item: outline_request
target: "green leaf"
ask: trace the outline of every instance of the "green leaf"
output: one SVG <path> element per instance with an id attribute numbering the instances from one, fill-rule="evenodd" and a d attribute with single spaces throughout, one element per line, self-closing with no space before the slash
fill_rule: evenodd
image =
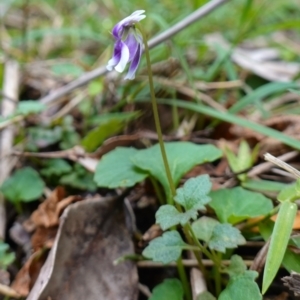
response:
<path id="1" fill-rule="evenodd" d="M 15 254 L 12 252 L 8 252 L 10 246 L 2 241 L 0 241 L 0 269 L 6 269 L 15 259 Z"/>
<path id="2" fill-rule="evenodd" d="M 256 282 L 255 283 L 255 279 L 257 276 L 257 272 L 253 271 L 246 271 L 246 272 L 240 275 L 232 277 L 229 281 L 228 285 L 227 285 L 225 290 L 222 291 L 218 299 L 219 300 L 242 300 L 240 299 L 247 300 L 262 300 L 262 296 L 259 290 L 259 288 Z"/>
<path id="3" fill-rule="evenodd" d="M 210 193 L 212 200 L 209 204 L 215 211 L 218 217 L 221 222 L 228 222 L 234 224 L 242 221 L 249 218 L 252 218 L 267 214 L 272 210 L 273 206 L 272 201 L 263 195 L 259 193 L 248 191 L 240 187 L 236 187 L 231 189 L 221 189 Z"/>
<path id="4" fill-rule="evenodd" d="M 112 119 L 102 124 L 101 124 L 96 128 L 90 131 L 81 142 L 82 146 L 84 147 L 86 151 L 91 152 L 95 151 L 107 138 L 112 136 L 120 132 L 123 128 L 125 124 L 125 123 L 117 119 Z"/>
<path id="5" fill-rule="evenodd" d="M 300 198 L 300 179 L 296 179 L 298 180 L 293 184 L 289 185 L 282 190 L 277 197 L 277 198 L 280 202 L 289 201 L 294 201 Z"/>
<path id="6" fill-rule="evenodd" d="M 213 232 L 215 226 L 220 223 L 217 220 L 204 216 L 192 223 L 192 228 L 194 233 L 197 238 L 206 242 L 207 242 L 211 239 Z"/>
<path id="7" fill-rule="evenodd" d="M 93 80 L 95 81 L 91 81 L 88 85 L 88 92 L 90 96 L 96 96 L 100 94 L 102 92 L 103 88 L 103 82 L 98 80 Z"/>
<path id="8" fill-rule="evenodd" d="M 205 291 L 201 293 L 197 296 L 197 298 L 195 299 L 200 300 L 216 300 L 216 299 L 210 292 L 206 291 Z"/>
<path id="9" fill-rule="evenodd" d="M 24 115 L 26 116 L 30 114 L 37 114 L 45 110 L 46 109 L 46 105 L 38 101 L 29 100 L 27 101 L 23 101 L 19 102 L 19 103 L 16 110 L 15 115 Z"/>
<path id="10" fill-rule="evenodd" d="M 27 149 L 31 149 L 32 151 L 52 145 L 58 142 L 62 139 L 62 128 L 59 126 L 52 128 L 32 127 L 28 128 L 28 139 L 26 147 Z"/>
<path id="11" fill-rule="evenodd" d="M 238 255 L 233 255 L 230 260 L 230 264 L 229 265 L 224 271 L 225 272 L 231 277 L 241 275 L 246 272 L 247 268 L 247 267 L 242 258 Z"/>
<path id="12" fill-rule="evenodd" d="M 155 215 L 156 219 L 156 223 L 159 224 L 162 229 L 165 230 L 179 224 L 183 225 L 187 224 L 190 219 L 196 219 L 198 214 L 197 210 L 190 210 L 186 212 L 181 213 L 172 205 L 162 205 L 158 210 Z"/>
<path id="13" fill-rule="evenodd" d="M 178 185 L 179 181 L 185 173 L 192 169 L 195 165 L 216 160 L 222 155 L 222 152 L 213 145 L 198 145 L 188 142 L 171 142 L 165 144 L 166 151 L 170 167 L 171 175 L 176 186 Z M 132 157 L 133 163 L 139 168 L 148 172 L 160 182 L 164 188 L 168 200 L 171 196 L 171 193 L 165 170 L 159 145 L 158 144 L 145 150 L 140 150 L 137 154 Z"/>
<path id="14" fill-rule="evenodd" d="M 206 195 L 210 192 L 212 185 L 208 175 L 202 175 L 195 178 L 191 178 L 187 180 L 182 188 L 178 188 L 175 198 L 174 198 L 176 202 L 185 208 L 185 210 L 200 210 L 205 209 L 205 205 L 212 199 Z"/>
<path id="15" fill-rule="evenodd" d="M 13 203 L 24 202 L 29 202 L 38 199 L 42 195 L 45 185 L 43 181 L 39 175 L 35 170 L 30 167 L 26 167 L 17 171 L 3 183 L 0 190 L 4 193 L 5 198 Z"/>
<path id="16" fill-rule="evenodd" d="M 287 248 L 285 252 L 284 257 L 282 261 L 282 264 L 289 272 L 294 271 L 300 273 L 300 266 L 299 255 L 294 252 L 288 248 Z M 272 233 L 274 226 L 274 222 L 270 220 L 265 220 L 265 221 L 259 223 L 259 229 L 262 236 L 265 241 L 268 241 Z M 293 237 L 290 241 L 294 241 Z"/>
<path id="17" fill-rule="evenodd" d="M 215 220 L 211 218 L 203 216 L 192 224 L 192 228 L 195 235 L 198 239 L 205 241 L 208 245 L 210 249 L 213 249 L 224 253 L 226 248 L 235 248 L 239 245 L 245 244 L 246 241 L 238 229 L 234 227 L 230 224 L 222 224 Z"/>
<path id="18" fill-rule="evenodd" d="M 147 173 L 135 167 L 130 158 L 139 151 L 134 148 L 119 147 L 114 150 L 103 156 L 97 165 L 94 177 L 94 180 L 98 186 L 103 187 L 111 188 L 124 187 L 129 187 L 133 186 L 137 183 L 143 181 L 148 175 Z"/>
<path id="19" fill-rule="evenodd" d="M 90 117 L 87 121 L 90 127 L 91 126 L 95 126 L 106 123 L 112 120 L 116 120 L 124 122 L 128 122 L 138 118 L 141 114 L 139 111 L 132 111 L 134 112 L 130 112 L 106 113 Z"/>
<path id="20" fill-rule="evenodd" d="M 42 169 L 41 172 L 42 175 L 47 177 L 56 176 L 60 176 L 67 173 L 71 172 L 72 168 L 68 162 L 62 159 L 48 159 L 45 164 L 45 168 Z"/>
<path id="21" fill-rule="evenodd" d="M 287 202 L 283 202 L 280 206 L 278 214 L 273 231 L 271 238 L 264 271 L 262 289 L 263 295 L 267 290 L 275 277 L 284 257 L 284 256 L 292 230 L 297 211 L 297 206 L 295 203 Z"/>
<path id="22" fill-rule="evenodd" d="M 165 230 L 175 225 L 179 224 L 184 225 L 191 219 L 196 219 L 198 214 L 198 210 L 205 209 L 205 205 L 210 201 L 210 197 L 207 196 L 211 188 L 211 183 L 208 175 L 202 175 L 195 178 L 191 178 L 187 180 L 182 188 L 177 189 L 177 193 L 175 197 L 175 201 L 179 204 L 185 208 L 186 212 L 179 212 L 174 206 L 170 205 L 164 205 L 160 207 L 156 214 L 156 222 L 160 225 L 163 230 Z"/>
<path id="23" fill-rule="evenodd" d="M 182 300 L 184 292 L 183 289 L 181 282 L 177 279 L 165 279 L 162 283 L 156 286 L 153 290 L 152 295 L 149 299 L 150 300 L 164 300 L 168 299 L 173 300 Z"/>
<path id="24" fill-rule="evenodd" d="M 239 151 L 237 155 L 234 154 L 230 149 L 226 148 L 225 149 L 225 154 L 228 160 L 229 165 L 233 172 L 237 173 L 246 170 L 252 166 L 255 158 L 256 157 L 252 157 L 251 153 L 252 153 L 248 144 L 245 140 L 240 143 Z M 237 176 L 241 181 L 245 181 L 247 176 L 247 174 L 241 174 Z"/>
<path id="25" fill-rule="evenodd" d="M 85 168 L 78 164 L 75 164 L 73 171 L 69 174 L 63 175 L 60 179 L 60 184 L 65 185 L 82 190 L 87 190 L 92 192 L 96 190 L 98 188 L 93 180 L 93 174 L 86 170 Z"/>
<path id="26" fill-rule="evenodd" d="M 244 188 L 260 192 L 276 192 L 276 193 L 280 192 L 283 188 L 287 187 L 287 184 L 279 182 L 272 181 L 266 180 L 248 179 L 242 183 L 242 185 Z"/>
<path id="27" fill-rule="evenodd" d="M 178 232 L 173 230 L 174 231 L 169 231 L 164 233 L 161 237 L 158 237 L 151 241 L 148 246 L 144 249 L 143 254 L 145 257 L 150 258 L 154 261 L 159 262 L 163 262 L 161 263 L 167 264 L 173 261 L 177 261 L 181 255 L 182 250 L 190 246 L 184 242 Z"/>
<path id="28" fill-rule="evenodd" d="M 225 253 L 226 248 L 235 248 L 239 245 L 242 245 L 246 243 L 246 241 L 244 237 L 243 237 L 238 229 L 234 227 L 230 224 L 223 224 L 219 223 L 214 227 L 213 232 L 211 238 L 208 243 L 209 248 L 212 249 L 216 250 L 220 252 Z"/>

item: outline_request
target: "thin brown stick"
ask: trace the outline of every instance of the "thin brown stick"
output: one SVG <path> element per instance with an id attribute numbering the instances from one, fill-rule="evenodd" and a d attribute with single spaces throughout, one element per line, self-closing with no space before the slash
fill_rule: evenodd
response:
<path id="1" fill-rule="evenodd" d="M 254 177 L 268 170 L 274 166 L 275 165 L 270 162 L 265 162 L 253 168 L 247 175 L 249 177 Z M 277 158 L 283 161 L 287 161 L 292 159 L 296 157 L 300 153 L 297 151 L 291 151 L 280 156 Z"/>
<path id="2" fill-rule="evenodd" d="M 146 261 L 139 261 L 137 262 L 137 266 L 141 268 L 164 268 L 167 266 L 166 265 L 162 263 L 145 260 Z M 198 261 L 195 259 L 183 259 L 182 262 L 185 267 L 198 267 Z M 214 262 L 210 260 L 206 259 L 203 259 L 202 262 L 205 267 L 210 267 L 214 266 Z M 220 263 L 223 265 L 228 265 L 230 264 L 230 260 L 224 260 Z M 244 260 L 244 263 L 248 266 L 250 266 L 252 264 L 252 260 Z M 169 264 L 168 263 L 167 267 L 177 267 L 177 266 L 176 262 L 173 262 Z"/>
<path id="3" fill-rule="evenodd" d="M 13 61 L 7 61 L 5 65 L 4 77 L 3 88 L 3 94 L 8 97 L 2 99 L 1 108 L 2 116 L 5 117 L 12 114 L 15 110 L 17 103 L 16 101 L 12 101 L 9 99 L 18 99 L 19 87 L 19 66 L 17 62 Z M 1 156 L 0 165 L 0 186 L 9 175 L 17 160 L 17 158 L 13 158 L 9 157 L 13 147 L 14 137 L 14 128 L 10 127 L 2 131 L 0 137 L 0 158 Z M 1 193 L 0 196 L 0 239 L 4 239 L 5 235 L 6 219 L 4 199 Z"/>

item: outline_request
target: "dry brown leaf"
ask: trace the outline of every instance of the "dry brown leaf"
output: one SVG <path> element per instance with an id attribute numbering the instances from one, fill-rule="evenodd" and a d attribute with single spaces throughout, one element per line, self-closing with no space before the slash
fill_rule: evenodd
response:
<path id="1" fill-rule="evenodd" d="M 39 226 L 34 233 L 31 238 L 31 242 L 33 250 L 36 251 L 46 248 L 50 249 L 52 247 L 58 228 L 57 226 L 46 228 L 42 226 Z"/>
<path id="2" fill-rule="evenodd" d="M 30 219 L 36 226 L 40 226 L 48 228 L 53 226 L 57 226 L 59 223 L 59 218 L 63 210 L 70 204 L 78 201 L 83 199 L 79 196 L 70 196 L 64 199 L 65 193 L 63 187 L 57 187 L 45 201 L 39 205 L 38 209 L 32 213 Z"/>
<path id="3" fill-rule="evenodd" d="M 19 271 L 16 277 L 11 286 L 12 290 L 13 289 L 19 294 L 24 297 L 25 297 L 29 294 L 30 290 L 34 284 L 43 265 L 45 261 L 46 257 L 46 251 L 42 250 L 32 254 L 32 255 L 27 261 L 24 265 Z"/>

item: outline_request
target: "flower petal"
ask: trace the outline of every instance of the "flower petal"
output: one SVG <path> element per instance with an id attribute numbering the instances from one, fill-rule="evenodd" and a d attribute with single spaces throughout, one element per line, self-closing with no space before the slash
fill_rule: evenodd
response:
<path id="1" fill-rule="evenodd" d="M 130 32 L 127 37 L 125 41 L 124 42 L 127 46 L 129 50 L 130 58 L 129 56 L 129 61 L 132 61 L 135 56 L 137 50 L 139 45 L 139 42 L 136 37 L 136 34 Z M 133 30 L 132 28 L 131 30 Z"/>
<path id="2" fill-rule="evenodd" d="M 124 32 L 124 28 L 128 26 L 132 25 L 140 21 L 146 17 L 144 14 L 145 10 L 137 10 L 129 16 L 125 18 L 115 25 L 112 32 L 114 36 L 116 39 L 120 39 L 122 36 Z"/>
<path id="3" fill-rule="evenodd" d="M 127 46 L 124 42 L 120 40 L 120 41 L 116 42 L 121 44 L 121 54 L 120 59 L 117 65 L 114 67 L 116 71 L 120 72 L 121 73 L 123 72 L 126 66 L 129 61 L 129 50 Z"/>
<path id="4" fill-rule="evenodd" d="M 107 67 L 106 65 L 107 70 L 112 71 L 112 70 L 119 62 L 121 58 L 122 47 L 122 43 L 118 42 L 116 42 L 114 47 L 114 51 L 113 56 L 108 62 Z"/>
<path id="5" fill-rule="evenodd" d="M 138 68 L 143 49 L 142 48 L 142 43 L 138 43 L 138 47 L 134 57 L 131 63 L 127 74 L 124 79 L 128 79 L 131 80 L 135 78 L 135 74 Z"/>

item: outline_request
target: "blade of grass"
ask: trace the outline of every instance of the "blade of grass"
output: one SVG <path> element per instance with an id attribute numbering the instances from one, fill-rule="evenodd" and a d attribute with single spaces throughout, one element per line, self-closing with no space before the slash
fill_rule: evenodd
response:
<path id="1" fill-rule="evenodd" d="M 293 82 L 273 82 L 264 85 L 258 88 L 249 94 L 240 99 L 240 100 L 229 109 L 229 112 L 234 113 L 236 113 L 240 111 L 246 107 L 247 105 L 252 104 L 260 100 L 261 99 L 276 93 L 283 92 L 289 89 L 300 88 L 299 83 Z"/>
<path id="2" fill-rule="evenodd" d="M 161 99 L 157 99 L 159 103 L 163 104 L 174 105 L 210 116 L 220 120 L 242 126 L 243 127 L 248 128 L 254 131 L 262 134 L 266 136 L 271 137 L 278 140 L 287 145 L 295 149 L 300 150 L 300 141 L 297 140 L 278 131 L 260 124 L 255 123 L 247 120 L 243 118 L 236 116 L 229 112 L 220 112 L 201 104 L 191 103 L 182 100 L 174 99 L 176 100 Z"/>

